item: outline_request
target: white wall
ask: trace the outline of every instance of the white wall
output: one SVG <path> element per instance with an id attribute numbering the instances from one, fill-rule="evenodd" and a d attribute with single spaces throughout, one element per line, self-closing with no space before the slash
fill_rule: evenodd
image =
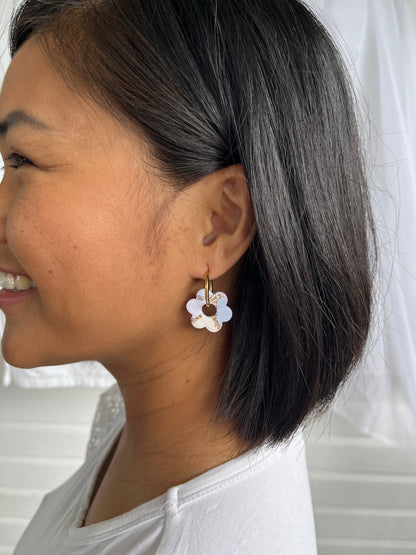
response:
<path id="1" fill-rule="evenodd" d="M 83 462 L 90 426 L 100 389 L 80 388 L 52 390 L 26 390 L 15 387 L 5 388 L 0 386 L 0 555 L 10 554 L 26 525 L 36 510 L 44 494 L 61 483 L 75 471 Z"/>
<path id="2" fill-rule="evenodd" d="M 307 438 L 307 456 L 317 530 L 319 550 L 319 555 L 416 555 L 416 448 L 399 449 L 363 435 L 339 416 L 331 414 L 317 422 Z"/>
<path id="3" fill-rule="evenodd" d="M 307 434 L 307 452 L 316 521 L 320 555 L 416 555 L 416 450 L 398 450 L 361 434 L 338 416 L 334 415 L 320 420 Z M 0 555 L 11 554 L 14 546 L 45 493 L 63 482 L 83 461 L 92 418 L 101 389 L 80 388 L 49 390 L 26 390 L 15 387 L 0 387 Z"/>

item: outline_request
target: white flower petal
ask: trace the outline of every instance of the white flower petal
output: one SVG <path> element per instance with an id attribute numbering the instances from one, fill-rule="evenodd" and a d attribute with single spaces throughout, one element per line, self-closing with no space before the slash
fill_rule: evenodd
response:
<path id="1" fill-rule="evenodd" d="M 230 307 L 226 306 L 219 306 L 217 309 L 217 318 L 220 323 L 226 322 L 232 319 L 232 311 Z"/>
<path id="2" fill-rule="evenodd" d="M 225 293 L 219 292 L 218 294 L 218 298 L 217 305 L 220 306 L 226 305 L 228 302 L 228 298 L 226 294 Z"/>
<path id="3" fill-rule="evenodd" d="M 199 316 L 197 315 L 202 314 L 202 306 L 203 306 L 200 302 L 195 299 L 191 299 L 187 302 L 186 307 L 187 311 L 194 317 Z"/>
<path id="4" fill-rule="evenodd" d="M 206 323 L 203 317 L 206 316 L 202 314 L 202 315 L 195 317 L 197 318 L 192 318 L 191 321 L 193 326 L 198 329 L 202 329 L 206 327 Z"/>
<path id="5" fill-rule="evenodd" d="M 220 330 L 222 326 L 218 321 L 216 317 L 214 316 L 206 316 L 207 321 L 206 322 L 206 328 L 211 332 L 216 332 Z"/>

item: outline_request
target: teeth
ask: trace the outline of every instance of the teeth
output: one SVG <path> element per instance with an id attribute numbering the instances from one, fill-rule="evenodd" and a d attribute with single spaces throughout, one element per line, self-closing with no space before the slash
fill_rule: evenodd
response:
<path id="1" fill-rule="evenodd" d="M 4 287 L 7 289 L 14 289 L 15 287 L 15 280 L 14 276 L 10 274 L 6 274 L 5 279 Z"/>
<path id="2" fill-rule="evenodd" d="M 32 286 L 32 280 L 26 276 L 19 275 L 15 280 L 15 288 L 20 291 L 26 290 L 31 288 Z"/>
<path id="3" fill-rule="evenodd" d="M 0 271 L 0 286 L 8 290 L 13 291 L 24 291 L 36 286 L 32 280 L 26 276 L 20 275 L 16 276 L 16 277 L 11 274 Z"/>

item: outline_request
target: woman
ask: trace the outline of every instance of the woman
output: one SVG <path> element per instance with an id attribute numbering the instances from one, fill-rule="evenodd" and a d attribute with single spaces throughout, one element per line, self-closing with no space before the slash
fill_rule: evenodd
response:
<path id="1" fill-rule="evenodd" d="M 19 368 L 97 359 L 116 377 L 124 405 L 111 422 L 103 437 L 77 474 L 45 498 L 14 553 L 147 554 L 316 553 L 311 502 L 299 428 L 307 416 L 326 405 L 361 355 L 369 327 L 371 292 L 369 233 L 372 227 L 351 95 L 340 57 L 324 29 L 301 3 L 290 0 L 206 0 L 26 0 L 14 18 L 11 36 L 12 61 L 0 97 L 2 151 L 6 167 L 1 189 L 2 235 L 0 266 L 4 287 L 0 300 L 7 319 L 1 349 L 6 360 Z"/>

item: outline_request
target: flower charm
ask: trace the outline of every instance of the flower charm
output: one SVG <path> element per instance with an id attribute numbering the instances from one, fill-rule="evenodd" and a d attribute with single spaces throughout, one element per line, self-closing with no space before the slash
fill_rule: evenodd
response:
<path id="1" fill-rule="evenodd" d="M 232 316 L 232 312 L 231 308 L 227 306 L 228 299 L 225 293 L 219 291 L 214 294 L 210 292 L 209 297 L 210 304 L 214 305 L 216 309 L 216 314 L 212 316 L 205 315 L 202 307 L 206 304 L 205 293 L 205 289 L 200 289 L 197 293 L 195 298 L 189 300 L 186 305 L 187 311 L 192 315 L 191 322 L 194 327 L 200 329 L 205 328 L 211 332 L 218 332 L 222 327 L 223 322 L 226 322 L 230 320 Z"/>

